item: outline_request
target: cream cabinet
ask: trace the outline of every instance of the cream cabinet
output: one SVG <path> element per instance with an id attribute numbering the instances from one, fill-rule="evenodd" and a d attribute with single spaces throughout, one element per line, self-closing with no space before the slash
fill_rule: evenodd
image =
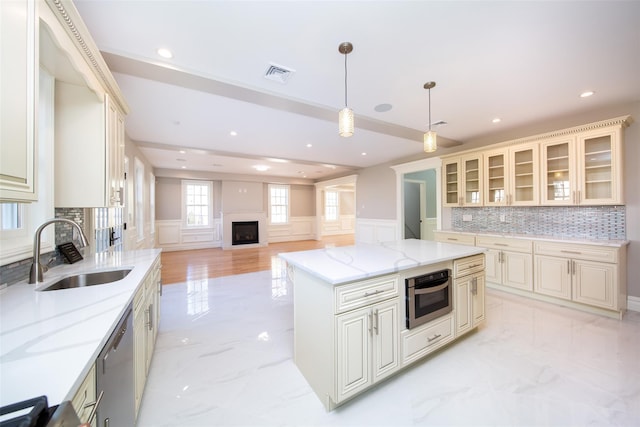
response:
<path id="1" fill-rule="evenodd" d="M 503 286 L 529 291 L 533 291 L 533 274 L 532 267 L 533 263 L 532 248 L 532 242 L 529 240 L 508 238 L 496 236 L 478 235 L 476 238 L 476 245 L 488 249 L 485 254 L 486 258 L 486 265 L 485 270 L 487 282 Z"/>
<path id="2" fill-rule="evenodd" d="M 101 98 L 86 87 L 56 81 L 55 156 L 55 198 L 57 207 L 117 207 L 123 204 L 122 192 L 124 180 L 124 135 L 123 116 L 109 96 L 105 95 Z"/>
<path id="3" fill-rule="evenodd" d="M 512 206 L 535 205 L 539 204 L 539 157 L 537 144 L 525 144 L 484 153 L 484 205 L 489 206 Z"/>
<path id="4" fill-rule="evenodd" d="M 90 421 L 89 418 L 94 407 L 98 404 L 97 400 L 96 391 L 97 387 L 96 382 L 96 376 L 95 365 L 93 365 L 71 401 L 73 407 L 81 422 L 86 423 Z M 91 422 L 91 426 L 96 427 L 96 419 L 95 416 Z"/>
<path id="5" fill-rule="evenodd" d="M 161 287 L 160 258 L 158 258 L 146 276 L 142 285 L 134 296 L 133 304 L 134 318 L 133 322 L 134 334 L 134 388 L 135 412 L 137 416 L 145 387 L 151 360 L 154 352 L 159 322 L 159 311 Z"/>
<path id="6" fill-rule="evenodd" d="M 621 317 L 626 309 L 626 252 L 624 248 L 614 247 L 548 242 L 535 242 L 535 277 L 534 292 L 541 294 L 551 296 L 588 306 L 612 311 Z"/>
<path id="7" fill-rule="evenodd" d="M 38 38 L 37 13 L 39 2 L 35 0 L 16 0 L 14 1 L 0 1 L 0 76 L 0 120 L 2 124 L 0 128 L 0 201 L 29 202 L 37 200 L 35 163 L 36 157 L 36 124 L 37 76 Z"/>
<path id="8" fill-rule="evenodd" d="M 405 330 L 401 332 L 402 350 L 402 361 L 403 365 L 407 365 L 420 359 L 447 344 L 455 339 L 454 320 L 453 315 L 445 315 L 428 323 L 425 325 L 414 330 Z"/>
<path id="9" fill-rule="evenodd" d="M 463 244 L 473 246 L 475 246 L 475 242 L 476 238 L 474 234 L 460 233 L 449 232 L 438 230 L 434 231 L 434 240 L 439 242 L 459 244 Z"/>
<path id="10" fill-rule="evenodd" d="M 376 304 L 336 316 L 337 338 L 337 399 L 338 403 L 353 396 L 394 372 L 400 367 L 398 346 L 399 320 L 399 302 L 397 298 L 392 300 Z"/>
<path id="11" fill-rule="evenodd" d="M 485 277 L 483 273 L 479 273 L 453 280 L 454 284 L 456 299 L 455 305 L 456 321 L 456 336 L 459 336 L 471 330 L 480 324 L 485 318 Z"/>
<path id="12" fill-rule="evenodd" d="M 468 156 L 464 156 L 443 161 L 442 171 L 443 175 L 443 206 L 481 206 L 483 201 L 482 198 L 482 188 L 483 174 L 482 155 L 478 154 Z"/>

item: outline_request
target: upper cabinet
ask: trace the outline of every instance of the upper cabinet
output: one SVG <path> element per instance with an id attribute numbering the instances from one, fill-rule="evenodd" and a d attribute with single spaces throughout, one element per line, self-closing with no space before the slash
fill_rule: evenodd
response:
<path id="1" fill-rule="evenodd" d="M 443 196 L 443 206 L 482 206 L 482 180 L 483 174 L 482 155 L 478 154 L 448 159 L 443 162 L 443 183 L 444 187 Z"/>
<path id="2" fill-rule="evenodd" d="M 475 151 L 443 159 L 443 206 L 453 207 L 462 206 L 507 206 L 624 204 L 623 173 L 623 129 L 632 122 L 630 115 L 577 127 L 493 145 L 481 152 Z M 474 168 L 473 160 L 479 160 L 483 165 L 478 169 Z"/>
<path id="3" fill-rule="evenodd" d="M 0 201 L 29 202 L 37 200 L 36 183 L 36 169 L 34 165 L 36 157 L 36 132 L 35 119 L 37 95 L 37 9 L 38 3 L 34 0 L 4 1 L 0 2 L 0 177 Z"/>
<path id="4" fill-rule="evenodd" d="M 484 158 L 485 180 L 484 184 L 485 190 L 485 206 L 512 206 L 535 205 L 539 203 L 539 157 L 537 144 L 526 144 L 485 153 Z"/>
<path id="5" fill-rule="evenodd" d="M 115 207 L 123 205 L 124 161 L 124 146 L 125 142 L 124 117 L 128 108 L 114 79 L 72 2 L 67 0 L 44 0 L 40 16 L 40 65 L 55 77 L 55 207 Z"/>

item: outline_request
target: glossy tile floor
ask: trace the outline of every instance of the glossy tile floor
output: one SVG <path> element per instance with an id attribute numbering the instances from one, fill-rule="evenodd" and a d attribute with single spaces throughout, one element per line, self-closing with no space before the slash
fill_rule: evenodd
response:
<path id="1" fill-rule="evenodd" d="M 293 363 L 292 322 L 292 285 L 284 277 L 282 266 L 275 262 L 272 270 L 164 286 L 160 331 L 137 426 L 391 426 L 414 425 L 445 426 L 640 426 L 640 313 L 629 311 L 622 322 L 489 290 L 487 297 L 487 321 L 479 330 L 330 413 L 325 410 Z"/>

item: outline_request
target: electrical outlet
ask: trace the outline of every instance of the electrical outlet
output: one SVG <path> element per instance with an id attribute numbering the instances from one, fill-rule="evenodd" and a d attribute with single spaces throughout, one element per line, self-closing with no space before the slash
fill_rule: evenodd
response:
<path id="1" fill-rule="evenodd" d="M 502 214 L 501 216 L 500 214 L 500 222 L 506 222 L 506 215 Z"/>
<path id="2" fill-rule="evenodd" d="M 472 215 L 468 214 L 464 215 L 463 216 L 463 221 L 467 222 L 472 221 Z"/>

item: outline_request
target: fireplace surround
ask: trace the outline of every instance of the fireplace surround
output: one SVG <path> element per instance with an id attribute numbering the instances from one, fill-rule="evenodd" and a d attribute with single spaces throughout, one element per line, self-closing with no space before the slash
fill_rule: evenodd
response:
<path id="1" fill-rule="evenodd" d="M 236 213 L 222 213 L 222 249 L 242 249 L 255 247 L 268 246 L 267 238 L 268 234 L 267 225 L 267 215 L 263 212 L 240 212 Z"/>

